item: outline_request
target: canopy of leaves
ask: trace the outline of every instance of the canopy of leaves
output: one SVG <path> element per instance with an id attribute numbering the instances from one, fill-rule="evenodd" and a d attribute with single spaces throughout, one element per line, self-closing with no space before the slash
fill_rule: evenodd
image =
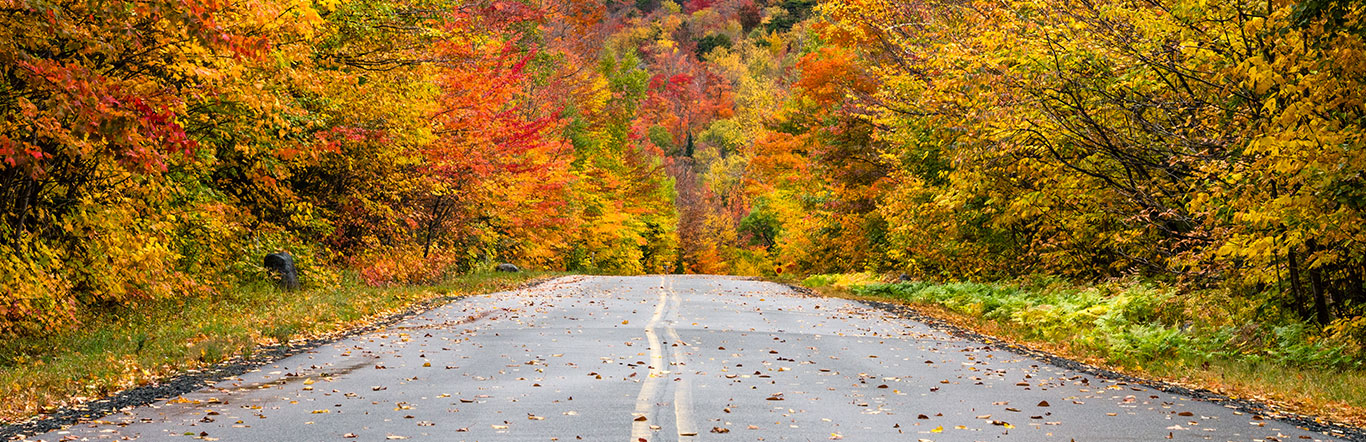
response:
<path id="1" fill-rule="evenodd" d="M 329 284 L 348 271 L 375 285 L 412 283 L 511 260 L 524 266 L 606 273 L 692 272 L 758 274 L 874 271 L 937 279 L 993 279 L 1043 273 L 1090 281 L 1131 275 L 1272 298 L 1271 311 L 1321 322 L 1360 314 L 1366 301 L 1366 129 L 1366 9 L 1358 2 L 1060 1 L 946 2 L 934 0 L 711 0 L 626 2 L 509 0 L 137 1 L 16 0 L 4 7 L 0 37 L 0 333 L 27 333 L 71 323 L 82 311 L 201 293 L 262 275 L 260 256 L 284 249 L 298 256 L 309 284 Z"/>

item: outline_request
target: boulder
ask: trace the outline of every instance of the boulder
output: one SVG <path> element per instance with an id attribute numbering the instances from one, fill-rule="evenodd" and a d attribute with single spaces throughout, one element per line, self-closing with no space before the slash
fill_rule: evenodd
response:
<path id="1" fill-rule="evenodd" d="M 501 272 L 520 272 L 520 269 L 516 266 L 512 264 L 508 263 L 501 263 L 496 266 L 496 271 Z"/>
<path id="2" fill-rule="evenodd" d="M 267 254 L 264 259 L 264 266 L 275 278 L 279 287 L 288 290 L 296 290 L 300 288 L 300 284 L 298 278 L 298 273 L 292 256 L 287 252 Z"/>

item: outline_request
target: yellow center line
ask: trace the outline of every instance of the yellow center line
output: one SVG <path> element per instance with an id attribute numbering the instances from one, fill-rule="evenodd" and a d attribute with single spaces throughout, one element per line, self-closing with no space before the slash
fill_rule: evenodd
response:
<path id="1" fill-rule="evenodd" d="M 655 393 L 658 387 L 658 379 L 662 378 L 666 373 L 664 369 L 665 360 L 659 337 L 655 329 L 662 319 L 668 300 L 667 292 L 663 288 L 665 278 L 661 277 L 661 288 L 656 308 L 650 320 L 645 327 L 649 348 L 649 373 L 642 382 L 642 387 L 636 401 L 630 441 L 637 442 L 643 439 L 648 441 L 651 435 L 651 427 L 656 417 L 654 402 Z M 640 416 L 646 419 L 639 420 Z"/>
<path id="2" fill-rule="evenodd" d="M 681 319 L 681 298 L 674 289 L 672 279 L 669 279 L 667 287 L 673 306 L 671 310 L 675 320 L 668 321 L 666 331 L 673 344 L 672 350 L 673 364 L 677 365 L 680 380 L 674 383 L 675 391 L 674 405 L 675 411 L 675 424 L 680 440 L 691 440 L 698 435 L 692 413 L 692 403 L 690 381 L 686 368 L 685 342 L 678 334 L 674 324 Z"/>

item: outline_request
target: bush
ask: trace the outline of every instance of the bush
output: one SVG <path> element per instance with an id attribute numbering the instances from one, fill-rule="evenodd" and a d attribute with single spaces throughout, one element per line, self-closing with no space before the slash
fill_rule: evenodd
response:
<path id="1" fill-rule="evenodd" d="M 434 250 L 425 257 L 422 248 L 415 247 L 389 247 L 365 252 L 351 259 L 350 265 L 356 270 L 362 282 L 371 287 L 385 287 L 403 285 L 433 283 L 441 280 L 453 272 L 457 272 L 463 260 L 455 254 L 443 249 Z"/>

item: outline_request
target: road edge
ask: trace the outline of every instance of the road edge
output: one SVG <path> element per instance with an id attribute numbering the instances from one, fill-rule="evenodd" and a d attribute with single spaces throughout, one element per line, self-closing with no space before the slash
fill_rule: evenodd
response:
<path id="1" fill-rule="evenodd" d="M 143 406 L 165 400 L 215 384 L 220 381 L 336 341 L 384 329 L 415 316 L 458 300 L 488 293 L 471 293 L 459 295 L 447 295 L 416 303 L 399 312 L 383 316 L 372 322 L 317 338 L 294 341 L 284 344 L 257 347 L 249 356 L 238 355 L 203 369 L 190 370 L 147 385 L 125 390 L 104 398 L 34 416 L 22 422 L 0 425 L 0 440 L 18 440 L 102 418 L 129 407 Z M 571 275 L 535 277 L 504 291 L 518 291 L 533 288 Z"/>
<path id="2" fill-rule="evenodd" d="M 1330 421 L 1320 417 L 1279 410 L 1268 404 L 1252 400 L 1233 398 L 1208 389 L 1187 387 L 1159 380 L 1142 378 L 1118 372 L 1056 355 L 1024 345 L 1014 343 L 962 327 L 926 313 L 912 305 L 889 302 L 845 298 L 826 295 L 806 287 L 789 283 L 776 283 L 787 287 L 789 291 L 805 296 L 844 299 L 922 323 L 953 336 L 993 346 L 1063 368 L 1106 379 L 1144 386 L 1166 393 L 1182 395 L 1260 417 L 1277 420 L 1306 430 L 1349 441 L 1366 442 L 1366 429 Z"/>

